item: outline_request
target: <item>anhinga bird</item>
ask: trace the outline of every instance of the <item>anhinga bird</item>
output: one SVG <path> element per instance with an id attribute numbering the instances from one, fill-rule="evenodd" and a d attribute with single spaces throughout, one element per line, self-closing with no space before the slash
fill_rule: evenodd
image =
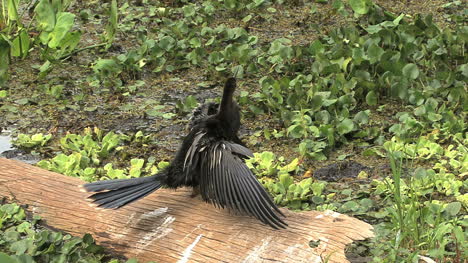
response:
<path id="1" fill-rule="evenodd" d="M 204 104 L 194 111 L 194 115 L 191 120 L 189 133 L 184 139 L 175 157 L 168 167 L 157 174 L 147 177 L 101 181 L 85 184 L 84 188 L 90 192 L 98 192 L 90 196 L 93 202 L 104 208 L 117 208 L 139 199 L 162 187 L 175 188 L 182 186 L 191 186 L 198 190 L 205 201 L 220 207 L 232 209 L 251 215 L 274 228 L 284 228 L 288 225 L 280 218 L 283 214 L 274 203 L 269 195 L 246 165 L 244 159 L 252 157 L 253 153 L 244 145 L 237 135 L 240 125 L 240 116 L 239 107 L 233 99 L 233 95 L 236 88 L 236 78 L 229 78 L 225 84 L 223 95 L 219 108 L 213 103 Z"/>

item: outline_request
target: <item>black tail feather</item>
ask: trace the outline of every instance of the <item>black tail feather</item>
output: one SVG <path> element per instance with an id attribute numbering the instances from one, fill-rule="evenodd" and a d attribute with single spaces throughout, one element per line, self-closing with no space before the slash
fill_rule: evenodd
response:
<path id="1" fill-rule="evenodd" d="M 130 186 L 135 185 L 139 185 L 143 183 L 159 180 L 155 177 L 159 177 L 159 175 L 152 175 L 154 176 L 136 178 L 126 179 L 121 179 L 107 180 L 90 183 L 83 185 L 86 191 L 91 192 L 99 192 L 105 190 L 112 190 Z"/>
<path id="2" fill-rule="evenodd" d="M 142 198 L 156 190 L 162 186 L 163 174 L 160 174 L 146 177 L 127 179 L 121 179 L 102 181 L 86 184 L 83 187 L 89 192 L 97 192 L 89 197 L 95 203 L 104 208 L 118 208 Z"/>

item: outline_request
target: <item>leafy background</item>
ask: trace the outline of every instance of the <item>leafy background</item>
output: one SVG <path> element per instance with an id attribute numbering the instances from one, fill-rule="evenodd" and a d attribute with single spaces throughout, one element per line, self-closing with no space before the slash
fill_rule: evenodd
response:
<path id="1" fill-rule="evenodd" d="M 278 204 L 296 210 L 332 210 L 358 217 L 375 226 L 376 238 L 350 245 L 347 256 L 354 262 L 417 262 L 425 257 L 440 262 L 464 262 L 468 257 L 466 247 L 468 164 L 466 125 L 468 66 L 466 56 L 468 34 L 466 2 L 460 1 L 410 1 L 333 0 L 299 1 L 295 0 L 115 1 L 33 1 L 5 0 L 1 2 L 0 27 L 0 127 L 15 139 L 16 150 L 6 153 L 10 156 L 26 155 L 40 167 L 88 181 L 145 176 L 164 168 L 177 148 L 191 110 L 199 103 L 219 100 L 220 87 L 227 76 L 238 73 L 240 86 L 237 98 L 243 112 L 242 136 L 250 148 L 258 153 L 247 163 Z M 76 237 L 42 228 L 38 217 L 26 218 L 24 210 L 14 204 L 3 204 L 0 209 L 0 259 L 13 262 L 105 262 L 112 261 L 90 236 Z"/>

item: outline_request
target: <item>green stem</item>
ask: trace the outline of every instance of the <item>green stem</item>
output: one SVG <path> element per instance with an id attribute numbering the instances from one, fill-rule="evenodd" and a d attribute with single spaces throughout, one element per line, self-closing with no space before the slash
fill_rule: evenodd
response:
<path id="1" fill-rule="evenodd" d="M 77 49 L 76 49 L 70 53 L 59 58 L 59 59 L 63 61 L 67 59 L 71 56 L 77 53 L 85 50 L 99 47 L 107 45 L 107 43 L 99 43 L 101 44 L 96 44 L 81 48 Z"/>

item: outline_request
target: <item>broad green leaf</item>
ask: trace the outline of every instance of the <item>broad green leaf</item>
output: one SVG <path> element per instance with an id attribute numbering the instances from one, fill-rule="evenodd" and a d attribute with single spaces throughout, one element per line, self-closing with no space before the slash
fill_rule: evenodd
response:
<path id="1" fill-rule="evenodd" d="M 21 262 L 17 260 L 2 252 L 0 252 L 0 262 L 5 263 L 19 263 Z"/>
<path id="2" fill-rule="evenodd" d="M 8 0 L 7 7 L 8 19 L 13 21 L 17 21 L 18 19 L 18 8 L 19 0 Z M 4 1 L 2 1 L 2 4 L 4 4 Z M 2 9 L 4 8 L 3 6 Z"/>
<path id="3" fill-rule="evenodd" d="M 364 211 L 366 211 L 373 206 L 373 202 L 372 200 L 368 198 L 364 198 L 359 201 L 360 206 L 366 210 Z"/>
<path id="4" fill-rule="evenodd" d="M 33 240 L 29 239 L 23 239 L 18 241 L 17 241 L 12 244 L 11 243 L 10 250 L 13 252 L 18 255 L 22 254 L 33 248 Z"/>
<path id="5" fill-rule="evenodd" d="M 468 77 L 468 64 L 462 64 L 464 65 L 460 65 L 459 68 L 459 72 L 462 72 L 462 75 L 466 77 L 467 79 Z"/>
<path id="6" fill-rule="evenodd" d="M 73 238 L 69 240 L 62 246 L 61 251 L 62 253 L 67 254 L 71 252 L 74 247 L 83 242 L 82 241 L 80 238 L 73 237 L 75 238 Z"/>
<path id="7" fill-rule="evenodd" d="M 309 49 L 313 52 L 313 56 L 314 55 L 322 54 L 323 53 L 325 49 L 323 44 L 319 41 L 321 40 L 316 40 L 310 44 Z"/>
<path id="8" fill-rule="evenodd" d="M 363 124 L 367 124 L 369 120 L 369 114 L 370 110 L 365 110 L 367 111 L 361 111 L 355 115 L 354 120 L 355 121 L 358 123 Z"/>
<path id="9" fill-rule="evenodd" d="M 361 15 L 367 14 L 369 11 L 369 10 L 371 3 L 369 0 L 349 0 L 349 3 L 354 12 Z"/>
<path id="10" fill-rule="evenodd" d="M 55 25 L 55 13 L 51 4 L 49 0 L 41 0 L 35 9 L 36 14 L 36 18 L 39 24 L 38 25 L 38 29 L 44 31 L 51 31 L 54 29 Z"/>
<path id="11" fill-rule="evenodd" d="M 21 105 L 25 105 L 29 103 L 29 99 L 27 98 L 21 98 L 23 99 L 19 99 L 15 101 L 17 104 Z"/>
<path id="12" fill-rule="evenodd" d="M 311 99 L 309 103 L 310 107 L 311 105 L 311 110 L 315 112 L 316 111 L 317 111 L 322 107 L 323 103 L 323 97 L 320 95 L 314 95 Z"/>
<path id="13" fill-rule="evenodd" d="M 24 58 L 27 54 L 29 50 L 30 44 L 30 39 L 28 34 L 26 30 L 22 30 L 20 34 L 13 40 L 13 44 L 11 47 L 11 52 L 12 56 L 16 56 L 17 57 L 21 56 Z"/>
<path id="14" fill-rule="evenodd" d="M 342 206 L 341 209 L 343 212 L 352 211 L 357 211 L 359 208 L 359 204 L 355 201 L 349 201 L 345 202 Z"/>
<path id="15" fill-rule="evenodd" d="M 165 37 L 161 38 L 158 44 L 159 47 L 166 51 L 170 51 L 173 47 L 175 44 L 175 39 L 169 36 L 163 36 Z"/>
<path id="16" fill-rule="evenodd" d="M 459 202 L 451 202 L 445 207 L 445 211 L 451 216 L 456 216 L 459 212 L 461 208 L 461 203 Z"/>
<path id="17" fill-rule="evenodd" d="M 239 78 L 243 78 L 244 71 L 244 67 L 242 65 L 239 65 L 232 67 L 231 72 L 232 72 L 234 77 Z"/>
<path id="18" fill-rule="evenodd" d="M 58 14 L 56 24 L 52 32 L 49 36 L 49 41 L 48 46 L 51 48 L 57 48 L 62 43 L 60 43 L 65 36 L 72 27 L 74 23 L 75 15 L 71 13 L 67 12 L 63 12 Z"/>
<path id="19" fill-rule="evenodd" d="M 367 53 L 370 63 L 372 63 L 373 64 L 379 62 L 381 58 L 385 51 L 374 43 L 368 48 L 368 55 Z"/>
<path id="20" fill-rule="evenodd" d="M 185 17 L 190 17 L 195 15 L 196 14 L 195 5 L 193 4 L 187 4 L 189 5 L 184 5 L 182 9 Z"/>
<path id="21" fill-rule="evenodd" d="M 435 113 L 433 112 L 429 112 L 427 116 L 427 117 L 430 121 L 435 122 L 440 121 L 442 119 L 442 115 L 440 114 Z"/>
<path id="22" fill-rule="evenodd" d="M 366 96 L 366 102 L 369 106 L 373 106 L 377 105 L 377 97 L 375 92 L 373 91 L 369 91 L 367 95 Z"/>
<path id="23" fill-rule="evenodd" d="M 81 38 L 82 33 L 78 31 L 74 32 L 68 32 L 62 40 L 60 44 L 60 48 L 61 50 L 60 55 L 63 56 L 67 55 L 75 49 L 79 42 Z"/>
<path id="24" fill-rule="evenodd" d="M 314 195 L 319 197 L 322 193 L 324 188 L 325 188 L 326 183 L 318 182 L 314 182 L 316 183 L 312 183 L 311 188 Z"/>
<path id="25" fill-rule="evenodd" d="M 345 119 L 337 126 L 337 130 L 339 134 L 343 135 L 348 133 L 352 131 L 354 128 L 354 122 L 350 119 Z"/>
<path id="26" fill-rule="evenodd" d="M 418 69 L 417 65 L 413 64 L 414 63 L 410 63 L 406 65 L 405 65 L 402 70 L 404 76 L 411 79 L 415 79 L 418 78 L 419 74 L 419 69 Z"/>
<path id="27" fill-rule="evenodd" d="M 419 167 L 414 171 L 414 177 L 418 180 L 424 180 L 426 178 L 427 174 L 427 173 L 426 169 Z"/>
<path id="28" fill-rule="evenodd" d="M 287 172 L 291 172 L 295 171 L 299 164 L 299 158 L 296 158 L 287 165 L 281 168 L 281 170 L 283 170 Z"/>
<path id="29" fill-rule="evenodd" d="M 31 223 L 27 222 L 22 222 L 21 224 L 17 226 L 17 231 L 21 233 L 27 233 L 29 229 L 30 231 L 31 225 Z"/>
<path id="30" fill-rule="evenodd" d="M 112 59 L 99 59 L 93 67 L 94 72 L 98 74 L 108 75 L 112 74 L 116 74 L 120 73 L 121 69 L 120 65 L 114 60 Z"/>
<path id="31" fill-rule="evenodd" d="M 374 34 L 379 32 L 384 28 L 379 24 L 377 25 L 371 25 L 365 28 L 366 31 L 370 34 Z"/>
<path id="32" fill-rule="evenodd" d="M 291 184 L 293 184 L 294 180 L 293 177 L 286 173 L 284 174 L 279 175 L 279 181 L 284 188 L 287 189 L 288 189 Z"/>
<path id="33" fill-rule="evenodd" d="M 426 113 L 426 107 L 422 105 L 420 107 L 419 105 L 416 109 L 415 107 L 414 114 L 417 116 L 422 116 L 426 115 L 427 111 Z"/>

